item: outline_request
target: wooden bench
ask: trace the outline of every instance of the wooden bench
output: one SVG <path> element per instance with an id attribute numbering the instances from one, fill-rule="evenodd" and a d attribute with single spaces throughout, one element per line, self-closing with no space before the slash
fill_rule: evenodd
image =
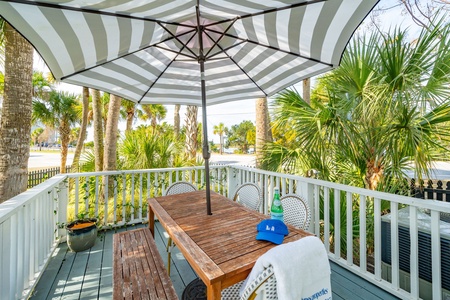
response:
<path id="1" fill-rule="evenodd" d="M 153 236 L 148 228 L 137 229 L 114 234 L 113 239 L 113 299 L 148 299 L 155 300 L 166 299 L 173 300 L 178 298 L 176 293 L 158 250 Z"/>

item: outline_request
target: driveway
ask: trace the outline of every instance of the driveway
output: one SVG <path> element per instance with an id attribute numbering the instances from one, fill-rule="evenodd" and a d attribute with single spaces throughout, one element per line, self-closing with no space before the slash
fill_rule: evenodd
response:
<path id="1" fill-rule="evenodd" d="M 54 153 L 48 152 L 42 152 L 36 151 L 30 152 L 30 156 L 28 162 L 28 168 L 30 169 L 52 167 L 56 167 L 60 166 L 60 151 L 56 149 Z M 212 153 L 210 161 L 211 164 L 217 163 L 218 164 L 235 164 L 247 166 L 255 166 L 255 156 L 253 155 L 226 154 L 220 155 L 221 154 Z M 73 153 L 69 152 L 67 160 L 67 165 L 71 165 L 73 158 Z"/>

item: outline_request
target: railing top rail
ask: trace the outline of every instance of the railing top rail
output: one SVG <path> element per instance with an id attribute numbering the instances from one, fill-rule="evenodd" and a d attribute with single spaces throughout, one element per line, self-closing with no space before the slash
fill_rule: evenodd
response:
<path id="1" fill-rule="evenodd" d="M 228 167 L 263 174 L 276 177 L 281 177 L 286 179 L 301 180 L 302 182 L 325 187 L 332 189 L 349 192 L 365 196 L 383 200 L 387 200 L 398 203 L 430 209 L 448 213 L 450 213 L 450 203 L 448 203 L 436 200 L 425 200 L 412 197 L 371 190 L 363 188 L 346 185 L 312 178 L 304 177 L 297 175 L 285 174 L 262 170 L 251 167 L 235 166 L 235 165 Z"/>
<path id="2" fill-rule="evenodd" d="M 194 166 L 190 167 L 183 167 L 165 168 L 149 169 L 127 170 L 108 171 L 90 172 L 74 173 L 70 173 L 64 174 L 71 178 L 80 177 L 99 176 L 97 175 L 105 176 L 116 175 L 129 174 L 152 173 L 163 172 L 176 171 L 180 171 L 199 170 L 204 169 L 204 166 Z M 227 165 L 221 164 L 211 164 L 209 168 L 216 168 L 227 167 Z"/>
<path id="3" fill-rule="evenodd" d="M 44 193 L 48 193 L 52 189 L 67 178 L 66 174 L 61 174 L 55 176 L 36 186 L 0 204 L 0 225 L 6 220 L 29 201 L 35 198 Z"/>

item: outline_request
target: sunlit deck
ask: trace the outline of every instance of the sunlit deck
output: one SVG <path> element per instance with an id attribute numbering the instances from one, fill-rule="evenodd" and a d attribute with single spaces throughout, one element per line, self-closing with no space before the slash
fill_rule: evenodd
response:
<path id="1" fill-rule="evenodd" d="M 62 243 L 49 263 L 35 289 L 30 299 L 112 299 L 112 237 L 115 232 L 139 228 L 147 225 L 136 225 L 109 231 L 99 237 L 94 247 L 86 251 L 75 253 L 68 250 L 66 243 Z M 338 266 L 331 262 L 332 270 L 332 281 L 333 299 L 397 299 L 383 290 Z M 171 279 L 180 299 L 187 284 L 196 278 L 196 274 L 175 247 L 173 257 Z M 167 264 L 167 257 L 165 251 L 167 239 L 160 224 L 156 222 L 157 233 L 155 237 L 157 244 L 165 264 Z"/>

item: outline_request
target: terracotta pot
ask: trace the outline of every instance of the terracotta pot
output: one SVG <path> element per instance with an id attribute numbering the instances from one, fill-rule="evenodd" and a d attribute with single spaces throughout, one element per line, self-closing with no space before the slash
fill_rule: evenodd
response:
<path id="1" fill-rule="evenodd" d="M 97 219 L 93 218 L 89 219 L 76 220 L 70 223 L 66 226 L 67 232 L 67 243 L 70 250 L 76 252 L 83 251 L 88 249 L 92 247 L 95 243 L 97 236 L 97 224 L 96 226 Z"/>

